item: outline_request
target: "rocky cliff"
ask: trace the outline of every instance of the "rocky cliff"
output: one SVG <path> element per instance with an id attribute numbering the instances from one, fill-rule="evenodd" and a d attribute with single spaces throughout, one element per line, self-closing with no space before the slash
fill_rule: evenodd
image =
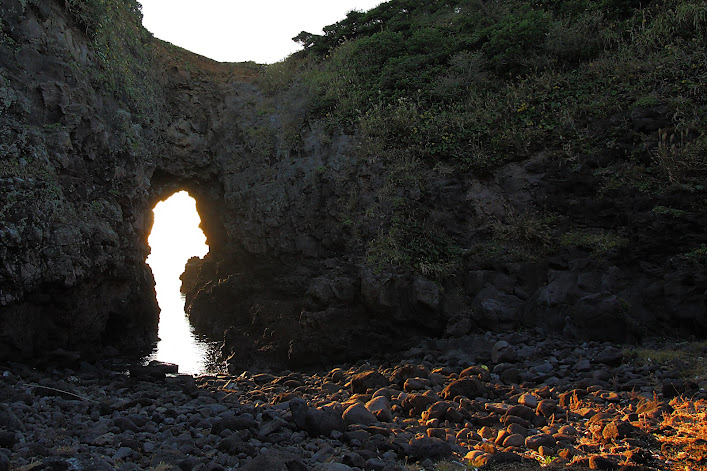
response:
<path id="1" fill-rule="evenodd" d="M 0 270 L 0 349 L 3 357 L 27 356 L 61 347 L 98 349 L 108 343 L 144 345 L 154 339 L 158 316 L 151 275 L 144 263 L 147 252 L 145 241 L 150 228 L 149 177 L 155 165 L 156 133 L 149 116 L 138 116 L 140 109 L 125 97 L 124 73 L 109 69 L 85 25 L 81 25 L 62 2 L 3 1 L 1 5 L 0 66 L 0 131 L 3 137 L 0 152 L 0 256 L 2 263 Z M 135 91 L 146 91 L 137 84 Z M 144 35 L 137 42 L 149 39 Z"/>
<path id="2" fill-rule="evenodd" d="M 635 341 L 646 335 L 707 333 L 704 245 L 707 226 L 704 186 L 679 187 L 651 194 L 623 186 L 607 186 L 604 170 L 634 143 L 618 140 L 603 154 L 580 154 L 563 162 L 546 149 L 536 148 L 485 171 L 383 159 L 364 130 L 332 125 L 316 113 L 316 99 L 304 80 L 274 87 L 256 64 L 219 64 L 153 39 L 140 25 L 139 8 L 132 2 L 2 0 L 2 35 L 0 43 L 0 259 L 0 357 L 29 356 L 59 347 L 99 351 L 104 346 L 143 347 L 155 340 L 158 316 L 151 273 L 145 263 L 153 204 L 184 188 L 194 195 L 211 251 L 203 261 L 191 260 L 183 279 L 191 321 L 206 334 L 226 336 L 224 350 L 234 368 L 251 364 L 299 366 L 354 358 L 407 346 L 421 335 L 463 336 L 473 330 L 531 328 L 563 332 L 570 337 Z M 608 135 L 653 136 L 669 122 L 664 109 L 656 105 L 621 109 L 586 130 L 596 140 Z"/>

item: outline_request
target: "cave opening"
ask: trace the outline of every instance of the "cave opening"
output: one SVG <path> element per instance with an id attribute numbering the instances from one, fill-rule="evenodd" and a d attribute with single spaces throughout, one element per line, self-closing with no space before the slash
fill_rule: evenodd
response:
<path id="1" fill-rule="evenodd" d="M 164 201 L 157 203 L 153 210 L 154 222 L 148 241 L 151 250 L 146 262 L 151 268 L 155 281 L 155 292 L 160 311 L 158 334 L 159 339 L 153 353 L 146 359 L 179 364 L 179 373 L 199 374 L 213 370 L 214 358 L 217 347 L 215 342 L 195 334 L 184 310 L 184 297 L 180 291 L 181 283 L 180 276 L 184 271 L 186 262 L 192 257 L 203 258 L 209 251 L 205 235 L 200 228 L 201 219 L 197 210 L 196 201 L 185 191 L 178 191 Z"/>

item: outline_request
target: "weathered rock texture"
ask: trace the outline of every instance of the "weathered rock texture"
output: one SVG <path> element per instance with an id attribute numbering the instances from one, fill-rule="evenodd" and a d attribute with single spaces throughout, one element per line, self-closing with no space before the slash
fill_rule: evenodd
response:
<path id="1" fill-rule="evenodd" d="M 0 260 L 0 356 L 31 355 L 39 351 L 61 347 L 99 347 L 104 343 L 143 345 L 153 340 L 158 318 L 151 273 L 143 263 L 148 251 L 145 242 L 150 226 L 150 176 L 155 166 L 155 130 L 134 116 L 135 109 L 108 89 L 108 84 L 97 81 L 98 57 L 83 29 L 65 12 L 64 2 L 3 1 L 0 5 L 2 32 L 0 40 Z"/>
<path id="2" fill-rule="evenodd" d="M 297 366 L 346 359 L 409 345 L 419 334 L 463 336 L 474 329 L 512 329 L 534 325 L 573 336 L 626 341 L 653 333 L 706 334 L 706 277 L 703 264 L 677 260 L 674 256 L 706 241 L 707 223 L 702 194 L 674 192 L 662 198 L 685 215 L 668 226 L 651 210 L 664 201 L 625 190 L 598 196 L 591 170 L 601 163 L 579 159 L 570 169 L 539 152 L 522 162 L 506 165 L 487 176 L 433 172 L 408 188 L 388 184 L 394 176 L 379 160 L 359 158 L 359 139 L 308 118 L 306 95 L 293 91 L 265 97 L 254 81 L 256 65 L 219 64 L 152 39 L 141 27 L 132 26 L 133 48 L 124 47 L 131 66 L 101 63 L 103 52 L 62 1 L 1 1 L 2 37 L 0 49 L 0 356 L 27 355 L 58 347 L 97 349 L 104 345 L 145 346 L 155 339 L 157 315 L 151 273 L 144 263 L 154 203 L 184 188 L 194 195 L 211 251 L 204 261 L 192 260 L 182 280 L 192 323 L 211 335 L 227 334 L 224 350 L 234 368 L 254 363 Z M 413 270 L 379 265 L 371 256 L 371 243 L 388 226 L 394 208 L 411 201 L 425 210 L 425 227 L 438 227 L 457 247 L 453 272 L 439 278 L 436 268 Z M 512 230 L 544 249 L 538 256 L 522 258 L 494 252 L 493 239 Z M 524 216 L 545 211 L 560 214 L 576 240 L 559 244 Z M 631 126 L 630 112 L 612 121 Z"/>

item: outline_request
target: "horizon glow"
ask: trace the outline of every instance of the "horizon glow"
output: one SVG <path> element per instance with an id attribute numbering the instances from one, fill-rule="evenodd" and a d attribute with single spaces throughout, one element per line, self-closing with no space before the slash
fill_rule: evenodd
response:
<path id="1" fill-rule="evenodd" d="M 220 62 L 241 62 L 252 61 L 263 64 L 271 64 L 284 59 L 302 47 L 291 39 L 303 31 L 321 35 L 323 27 L 341 21 L 352 10 L 367 11 L 381 4 L 382 0 L 302 0 L 298 1 L 274 0 L 256 2 L 240 0 L 202 0 L 198 2 L 191 0 L 139 0 L 142 5 L 143 25 L 156 37 L 193 52 Z"/>

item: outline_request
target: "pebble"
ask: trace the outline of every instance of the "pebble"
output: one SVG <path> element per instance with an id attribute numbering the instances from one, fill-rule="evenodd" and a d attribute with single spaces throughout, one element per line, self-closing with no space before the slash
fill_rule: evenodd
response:
<path id="1" fill-rule="evenodd" d="M 532 409 L 536 408 L 538 405 L 538 398 L 531 394 L 524 394 L 519 397 L 518 402 L 518 403 L 528 407 Z"/>

